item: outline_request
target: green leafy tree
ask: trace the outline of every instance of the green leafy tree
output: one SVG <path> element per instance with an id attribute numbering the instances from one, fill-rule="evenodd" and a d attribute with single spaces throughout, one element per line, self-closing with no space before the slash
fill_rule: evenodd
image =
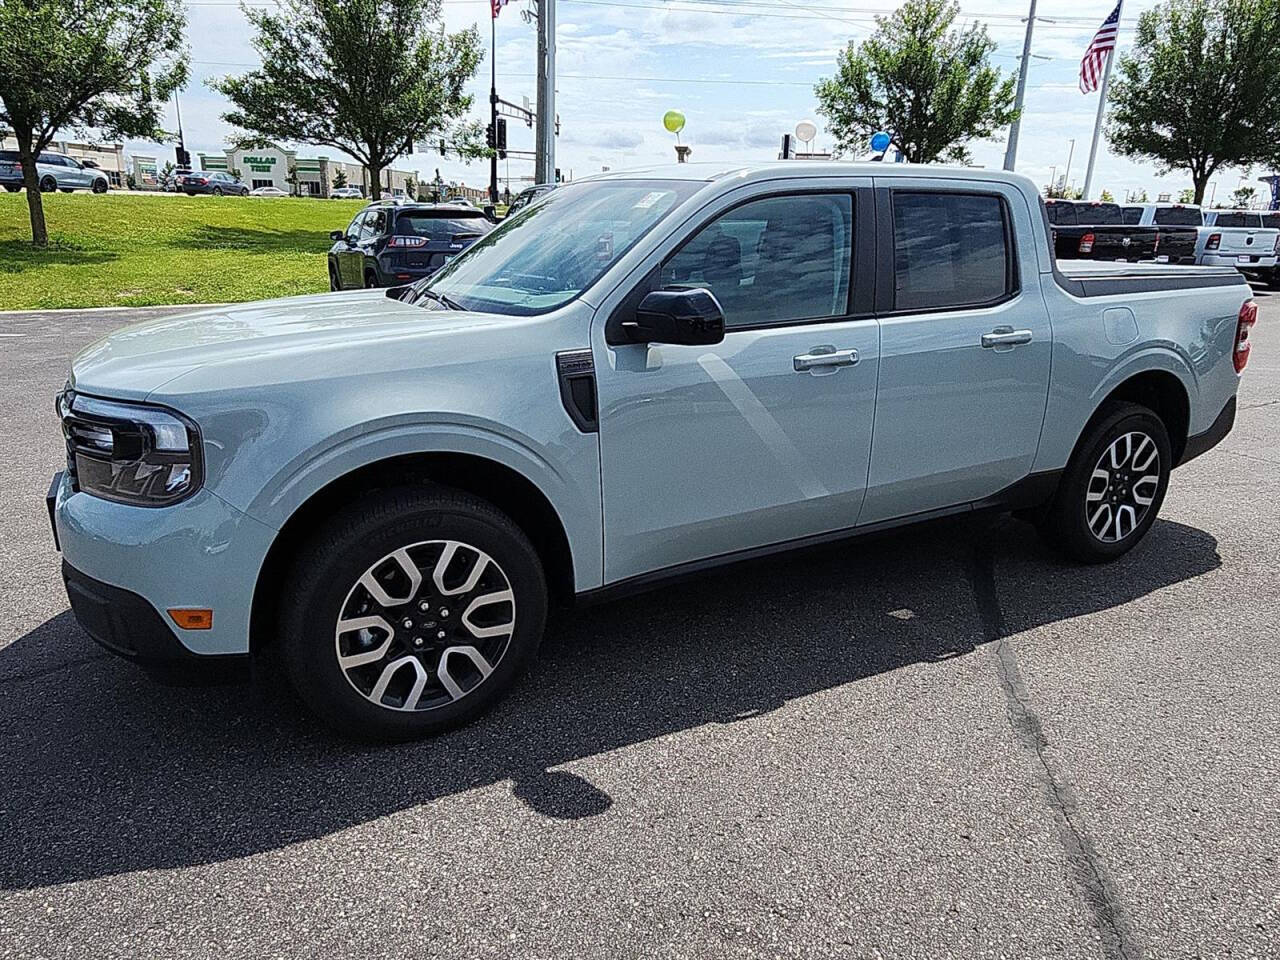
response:
<path id="1" fill-rule="evenodd" d="M 415 197 L 416 178 L 412 175 L 407 175 L 404 180 L 404 184 L 406 196 L 412 199 Z"/>
<path id="2" fill-rule="evenodd" d="M 254 43 L 263 65 L 239 77 L 225 77 L 211 84 L 234 104 L 223 119 L 253 136 L 334 147 L 356 157 L 368 170 L 373 200 L 381 197 L 383 172 L 413 141 L 448 139 L 460 156 L 487 156 L 479 123 L 464 121 L 474 99 L 463 90 L 478 70 L 482 49 L 476 28 L 446 34 L 441 19 L 441 0 L 282 0 L 277 8 L 243 7 L 256 33 Z"/>
<path id="3" fill-rule="evenodd" d="M 334 187 L 340 189 L 346 187 L 348 182 L 345 171 L 339 169 L 335 174 L 333 180 Z"/>
<path id="4" fill-rule="evenodd" d="M 1251 186 L 1242 186 L 1234 190 L 1230 199 L 1232 208 L 1242 209 L 1250 207 L 1254 200 L 1257 192 L 1255 188 Z"/>
<path id="5" fill-rule="evenodd" d="M 817 84 L 818 112 L 825 117 L 838 153 L 862 152 L 874 132 L 885 130 L 908 162 L 969 161 L 968 142 L 992 137 L 1015 119 L 1013 78 L 1002 79 L 999 70 L 989 65 L 989 57 L 996 47 L 983 26 L 954 29 L 960 6 L 952 0 L 908 0 L 891 15 L 876 17 L 877 31 L 859 46 L 850 45 L 838 55 L 836 75 Z"/>
<path id="6" fill-rule="evenodd" d="M 1179 192 L 1177 202 L 1181 204 L 1186 204 L 1199 203 L 1200 201 L 1197 197 L 1195 189 L 1189 188 L 1185 188 Z"/>
<path id="7" fill-rule="evenodd" d="M 1107 132 L 1113 150 L 1125 156 L 1156 162 L 1162 173 L 1177 169 L 1191 172 L 1194 203 L 1202 203 L 1209 180 L 1222 167 L 1280 164 L 1280 87 L 1276 71 L 1276 51 L 1280 49 L 1280 0 L 1169 0 L 1140 16 L 1133 49 L 1119 59 L 1112 87 Z"/>
<path id="8" fill-rule="evenodd" d="M 33 244 L 47 246 L 48 236 L 35 160 L 60 131 L 94 132 L 103 139 L 143 138 L 165 139 L 159 123 L 168 98 L 187 80 L 187 54 L 184 41 L 185 7 L 181 0 L 0 0 L 0 124 L 13 130 L 22 164 Z"/>
<path id="9" fill-rule="evenodd" d="M 1100 194 L 1100 201 L 1106 203 L 1115 203 L 1115 197 L 1109 190 L 1103 189 Z"/>

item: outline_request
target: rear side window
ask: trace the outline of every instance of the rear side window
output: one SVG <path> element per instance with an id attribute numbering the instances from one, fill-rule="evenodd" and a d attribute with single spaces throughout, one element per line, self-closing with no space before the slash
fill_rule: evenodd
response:
<path id="1" fill-rule="evenodd" d="M 1075 208 L 1073 204 L 1062 202 L 1053 202 L 1045 204 L 1051 224 L 1073 226 L 1078 224 Z"/>
<path id="2" fill-rule="evenodd" d="M 895 309 L 920 311 L 982 305 L 1003 299 L 1015 290 L 1012 250 L 1004 201 L 996 195 L 894 191 L 893 198 L 895 285 Z"/>
<path id="3" fill-rule="evenodd" d="M 1215 226 L 1227 228 L 1236 228 L 1240 227 L 1253 228 L 1260 226 L 1260 216 L 1255 213 L 1231 212 L 1225 212 L 1216 214 Z"/>
<path id="4" fill-rule="evenodd" d="M 1139 207 L 1125 207 L 1122 212 L 1123 223 L 1126 225 L 1139 225 L 1143 214 L 1143 208 Z"/>
<path id="5" fill-rule="evenodd" d="M 705 226 L 664 263 L 661 269 L 661 287 L 704 287 L 710 290 L 722 307 L 727 328 L 841 317 L 848 313 L 853 229 L 853 201 L 847 194 L 772 197 L 748 202 L 731 210 Z"/>
<path id="6" fill-rule="evenodd" d="M 1154 221 L 1157 225 L 1166 226 L 1199 226 L 1203 225 L 1202 213 L 1198 208 L 1181 206 L 1157 208 L 1155 212 Z"/>

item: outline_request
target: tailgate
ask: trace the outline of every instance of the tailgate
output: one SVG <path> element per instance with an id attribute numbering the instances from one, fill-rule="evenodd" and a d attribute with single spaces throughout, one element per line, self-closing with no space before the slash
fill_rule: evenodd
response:
<path id="1" fill-rule="evenodd" d="M 1214 228 L 1212 232 L 1222 234 L 1218 252 L 1223 254 L 1234 255 L 1269 256 L 1274 254 L 1277 231 L 1258 228 L 1236 227 L 1238 228 Z"/>
<path id="2" fill-rule="evenodd" d="M 1095 259 L 1125 259 L 1150 258 L 1154 256 L 1156 234 L 1154 228 L 1150 229 L 1108 226 L 1095 226 L 1087 229 L 1095 235 L 1093 255 Z"/>

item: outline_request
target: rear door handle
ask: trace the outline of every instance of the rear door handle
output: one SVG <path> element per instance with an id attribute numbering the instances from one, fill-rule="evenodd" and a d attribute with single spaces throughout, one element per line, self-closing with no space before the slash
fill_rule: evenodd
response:
<path id="1" fill-rule="evenodd" d="M 806 372 L 816 368 L 852 366 L 858 364 L 859 358 L 856 348 L 837 350 L 833 347 L 817 347 L 810 353 L 798 355 L 793 358 L 793 367 L 796 372 Z"/>
<path id="2" fill-rule="evenodd" d="M 995 328 L 991 333 L 981 335 L 981 347 L 986 348 L 994 348 L 1004 346 L 1012 346 L 1028 344 L 1032 341 L 1033 336 L 1031 330 L 1015 330 L 1011 327 L 1003 326 Z"/>

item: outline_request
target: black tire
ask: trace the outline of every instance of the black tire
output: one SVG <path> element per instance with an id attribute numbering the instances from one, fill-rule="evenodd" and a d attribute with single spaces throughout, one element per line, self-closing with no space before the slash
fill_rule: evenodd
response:
<path id="1" fill-rule="evenodd" d="M 377 272 L 371 269 L 366 269 L 364 276 L 364 284 L 366 289 L 379 287 Z"/>
<path id="2" fill-rule="evenodd" d="M 47 176 L 39 181 L 39 188 L 42 192 L 49 193 L 54 192 L 57 188 L 56 180 L 52 176 Z"/>
<path id="3" fill-rule="evenodd" d="M 191 197 L 197 196 L 195 191 L 185 191 L 188 196 Z"/>
<path id="4" fill-rule="evenodd" d="M 330 287 L 330 291 L 340 291 L 342 288 L 340 275 L 331 262 L 328 267 Z"/>
<path id="5" fill-rule="evenodd" d="M 66 193 L 64 194 L 69 194 L 73 192 L 73 188 L 59 188 L 61 192 Z"/>
<path id="6" fill-rule="evenodd" d="M 219 187 L 213 187 L 212 194 L 219 197 L 223 195 L 223 190 Z"/>
<path id="7" fill-rule="evenodd" d="M 96 180 L 93 185 L 92 192 L 96 194 L 102 194 L 107 192 L 108 188 L 108 184 L 104 181 L 100 180 Z"/>
<path id="8" fill-rule="evenodd" d="M 1155 521 L 1167 490 L 1172 464 L 1172 450 L 1166 426 L 1152 410 L 1134 403 L 1118 402 L 1105 407 L 1091 423 L 1077 444 L 1054 498 L 1046 507 L 1038 526 L 1045 541 L 1068 556 L 1085 563 L 1098 563 L 1115 559 L 1132 549 L 1145 535 Z M 1149 453 L 1142 436 L 1154 444 L 1158 460 L 1154 465 L 1143 460 Z M 1112 460 L 1113 444 L 1119 463 Z"/>
<path id="9" fill-rule="evenodd" d="M 11 193 L 15 193 L 19 192 L 22 188 L 18 186 L 5 185 L 5 190 Z"/>
<path id="10" fill-rule="evenodd" d="M 547 611 L 547 586 L 538 554 L 520 528 L 488 502 L 461 492 L 435 487 L 412 487 L 377 492 L 337 513 L 299 552 L 284 585 L 280 610 L 280 660 L 299 698 L 338 734 L 362 740 L 403 741 L 440 733 L 471 721 L 507 694 L 535 654 L 542 637 Z M 512 631 L 502 637 L 479 638 L 463 617 L 473 609 L 473 621 L 483 617 L 512 618 Z M 338 623 L 380 616 L 392 633 L 376 628 L 338 631 Z M 368 572 L 393 604 L 382 604 L 360 581 Z M 338 660 L 342 650 L 347 658 L 381 651 L 376 659 L 343 669 Z M 402 551 L 421 576 L 415 589 L 396 553 Z M 476 598 L 511 591 L 509 615 L 506 600 L 476 606 Z M 463 646 L 483 658 L 491 671 L 485 675 Z M 441 594 L 434 575 L 442 561 L 445 565 L 438 581 L 456 593 Z M 447 541 L 461 544 L 444 560 Z M 463 591 L 472 575 L 481 578 Z M 481 551 L 492 561 L 480 564 Z M 404 630 L 405 618 L 416 621 Z M 416 686 L 418 676 L 431 678 Z"/>

